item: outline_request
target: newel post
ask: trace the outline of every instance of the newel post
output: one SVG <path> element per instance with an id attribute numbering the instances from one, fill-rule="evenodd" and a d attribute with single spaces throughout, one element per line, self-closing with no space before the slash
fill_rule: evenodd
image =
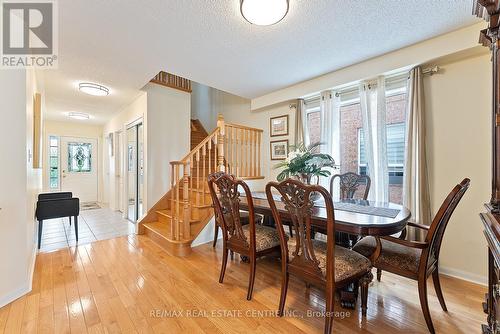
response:
<path id="1" fill-rule="evenodd" d="M 217 126 L 219 130 L 218 134 L 217 143 L 217 150 L 218 154 L 217 159 L 218 167 L 218 171 L 222 171 L 225 172 L 224 158 L 225 158 L 224 146 L 225 140 L 225 122 L 223 117 L 220 113 L 218 116 L 217 122 Z"/>

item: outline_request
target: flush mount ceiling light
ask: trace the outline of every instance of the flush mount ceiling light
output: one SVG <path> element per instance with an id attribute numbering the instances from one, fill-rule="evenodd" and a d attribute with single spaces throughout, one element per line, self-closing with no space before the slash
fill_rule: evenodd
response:
<path id="1" fill-rule="evenodd" d="M 289 0 L 241 0 L 240 7 L 241 13 L 244 18 L 252 24 L 264 26 L 268 25 L 272 25 L 277 23 L 283 19 L 287 15 L 289 8 Z"/>
<path id="2" fill-rule="evenodd" d="M 68 115 L 71 118 L 79 120 L 86 120 L 90 119 L 90 115 L 85 113 L 77 112 L 69 112 Z"/>
<path id="3" fill-rule="evenodd" d="M 95 96 L 105 96 L 109 95 L 109 89 L 106 87 L 98 84 L 85 82 L 81 82 L 83 83 L 79 83 L 79 90 L 84 93 Z"/>

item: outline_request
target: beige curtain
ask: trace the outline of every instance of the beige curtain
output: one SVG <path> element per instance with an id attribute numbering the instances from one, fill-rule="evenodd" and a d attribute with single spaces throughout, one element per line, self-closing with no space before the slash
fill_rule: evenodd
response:
<path id="1" fill-rule="evenodd" d="M 420 67 L 416 67 L 410 71 L 407 89 L 406 130 L 405 160 L 403 186 L 403 205 L 410 209 L 412 216 L 412 221 L 426 225 L 430 225 L 431 221 L 428 172 L 427 168 L 426 151 L 424 98 L 423 85 L 423 75 Z M 423 240 L 425 233 L 420 229 L 408 228 L 408 240 Z"/>
<path id="2" fill-rule="evenodd" d="M 305 107 L 304 100 L 299 98 L 296 102 L 295 128 L 295 134 L 294 145 L 296 146 L 301 143 L 304 143 L 304 127 L 306 123 L 304 120 L 305 114 Z"/>

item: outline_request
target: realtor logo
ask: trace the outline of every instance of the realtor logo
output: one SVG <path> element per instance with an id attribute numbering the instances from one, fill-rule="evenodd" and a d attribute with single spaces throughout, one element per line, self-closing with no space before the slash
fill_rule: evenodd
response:
<path id="1" fill-rule="evenodd" d="M 57 57 L 55 53 L 56 47 L 56 21 L 55 3 L 51 1 L 42 1 L 35 2 L 9 1 L 3 1 L 1 7 L 2 11 L 1 15 L 2 19 L 2 41 L 1 68 L 23 68 L 27 67 L 48 68 L 55 68 Z"/>

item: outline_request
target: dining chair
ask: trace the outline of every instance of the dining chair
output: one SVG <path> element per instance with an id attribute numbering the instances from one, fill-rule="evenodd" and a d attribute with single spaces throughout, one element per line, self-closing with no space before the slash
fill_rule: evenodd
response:
<path id="1" fill-rule="evenodd" d="M 348 172 L 343 174 L 337 174 L 332 177 L 330 181 L 330 194 L 334 194 L 334 184 L 337 179 L 339 179 L 339 196 L 341 200 L 348 199 L 352 199 L 356 198 L 355 194 L 362 185 L 365 185 L 365 189 L 360 199 L 366 200 L 368 196 L 371 184 L 371 178 L 367 175 L 360 175 L 352 172 Z"/>
<path id="2" fill-rule="evenodd" d="M 382 237 L 380 241 L 381 245 L 381 250 L 379 255 L 373 264 L 377 269 L 384 270 L 418 281 L 418 289 L 421 306 L 428 329 L 431 333 L 435 333 L 428 306 L 427 289 L 426 281 L 431 274 L 438 299 L 443 310 L 447 311 L 439 279 L 439 258 L 440 250 L 444 233 L 450 218 L 470 184 L 470 180 L 466 178 L 459 184 L 455 186 L 446 198 L 439 209 L 430 226 L 411 222 L 407 225 L 427 232 L 424 242 L 416 241 L 411 241 L 393 237 Z M 365 237 L 355 245 L 353 249 L 363 255 L 369 257 L 373 254 L 376 249 L 377 241 L 374 237 Z"/>
<path id="3" fill-rule="evenodd" d="M 338 178 L 339 196 L 339 200 L 345 200 L 356 199 L 367 200 L 371 184 L 371 178 L 367 175 L 362 175 L 351 172 L 348 172 L 343 174 L 337 174 L 332 177 L 330 181 L 330 193 L 333 197 L 335 190 L 335 182 Z M 341 232 L 336 232 L 336 242 L 345 247 L 352 248 L 359 239 L 359 236 Z M 362 185 L 366 187 L 360 194 L 358 191 Z"/>
<path id="4" fill-rule="evenodd" d="M 256 259 L 274 252 L 278 253 L 280 249 L 279 237 L 276 230 L 272 228 L 260 225 L 255 223 L 255 215 L 251 193 L 247 184 L 241 180 L 237 180 L 234 176 L 221 172 L 217 172 L 208 176 L 208 183 L 209 189 L 222 232 L 223 240 L 223 256 L 221 270 L 219 279 L 219 283 L 223 283 L 224 276 L 227 264 L 228 251 L 237 253 L 248 258 L 250 265 L 250 273 L 247 297 L 247 300 L 251 300 L 254 286 L 256 266 Z M 243 225 L 241 221 L 240 200 L 239 187 L 243 189 L 246 200 L 248 204 L 248 224 Z"/>
<path id="5" fill-rule="evenodd" d="M 335 222 L 333 202 L 331 196 L 325 188 L 317 185 L 308 185 L 296 180 L 289 179 L 280 183 L 274 182 L 267 183 L 266 194 L 269 202 L 279 235 L 281 250 L 282 276 L 281 291 L 278 314 L 283 315 L 290 274 L 302 278 L 306 283 L 326 288 L 325 333 L 331 333 L 333 326 L 334 297 L 336 288 L 341 288 L 359 280 L 361 285 L 362 314 L 366 316 L 368 289 L 368 285 L 373 277 L 371 273 L 371 263 L 366 257 L 346 248 L 335 245 Z M 312 218 L 315 207 L 310 195 L 314 192 L 321 195 L 325 201 L 327 236 L 326 242 L 317 240 L 311 239 Z M 284 231 L 282 219 L 293 221 L 294 237 L 288 238 Z M 275 201 L 273 194 L 273 188 L 281 195 L 281 201 Z"/>

